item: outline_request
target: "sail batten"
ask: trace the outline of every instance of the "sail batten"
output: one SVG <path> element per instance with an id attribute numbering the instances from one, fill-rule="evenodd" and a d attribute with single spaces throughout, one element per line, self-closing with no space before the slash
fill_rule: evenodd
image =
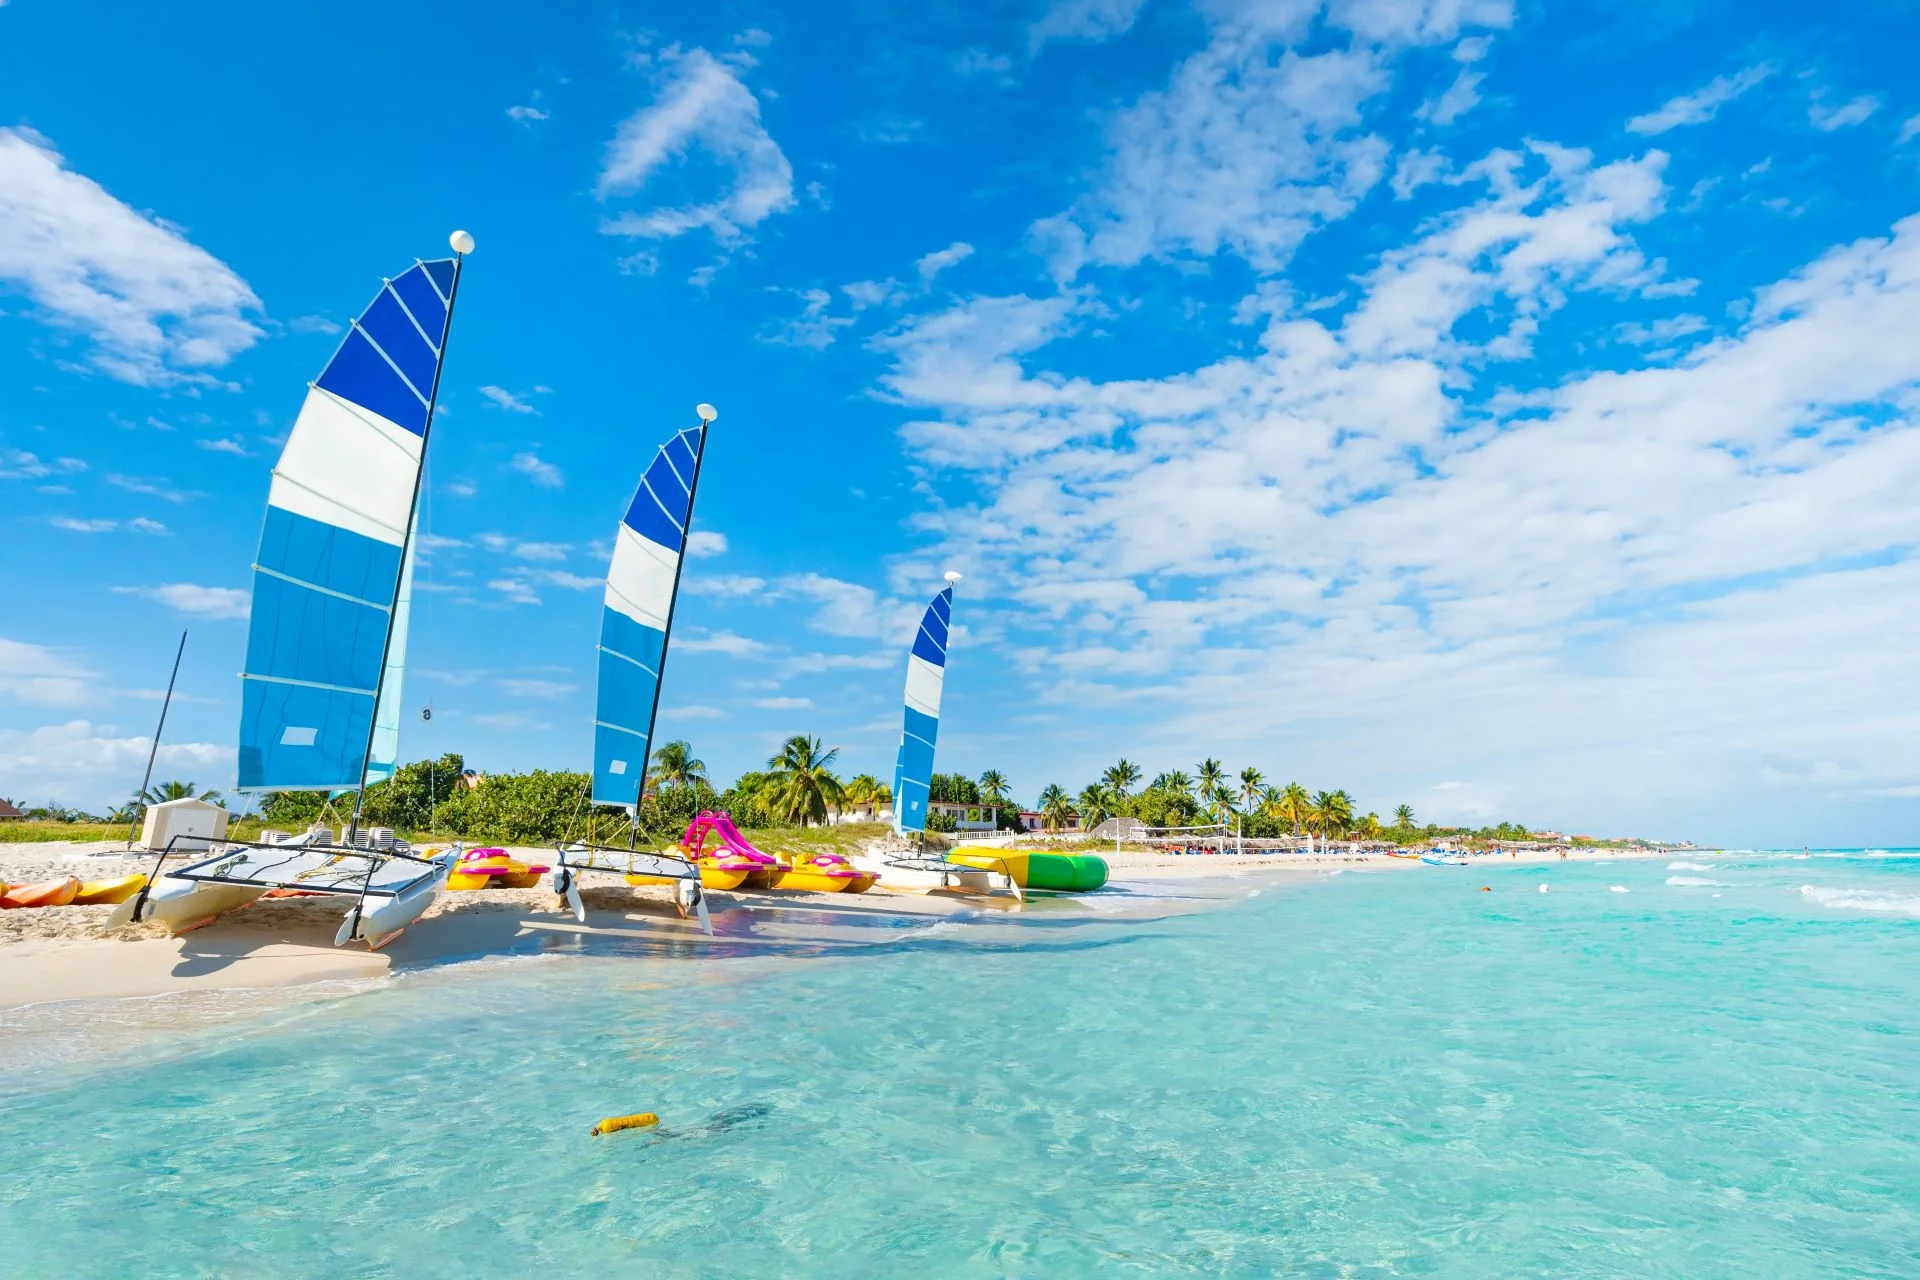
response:
<path id="1" fill-rule="evenodd" d="M 592 801 L 629 808 L 636 807 L 651 747 L 660 681 L 705 436 L 704 427 L 680 431 L 661 446 L 644 472 L 618 528 L 606 582 L 599 647 Z"/>
<path id="2" fill-rule="evenodd" d="M 951 584 L 932 599 L 923 616 L 908 657 L 904 697 L 902 737 L 896 760 L 893 788 L 895 828 L 899 833 L 925 831 L 951 622 L 953 591 Z"/>
<path id="3" fill-rule="evenodd" d="M 239 790 L 349 790 L 391 775 L 395 765 L 414 553 L 412 534 L 432 400 L 446 335 L 456 263 L 451 259 L 420 263 L 382 285 L 309 389 L 274 471 L 254 570 L 239 745 Z"/>

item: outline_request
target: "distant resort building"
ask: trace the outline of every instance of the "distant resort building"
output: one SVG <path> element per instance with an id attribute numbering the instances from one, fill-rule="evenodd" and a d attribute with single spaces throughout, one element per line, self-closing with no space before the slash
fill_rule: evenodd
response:
<path id="1" fill-rule="evenodd" d="M 944 814 L 952 818 L 956 832 L 991 832 L 998 829 L 998 805 L 970 804 L 930 800 L 927 805 L 929 816 L 936 813 Z"/>
<path id="2" fill-rule="evenodd" d="M 1046 828 L 1045 816 L 1042 812 L 1033 810 L 1020 810 L 1017 816 L 1022 830 L 1029 832 L 1045 832 Z M 1070 814 L 1058 828 L 1059 832 L 1076 832 L 1080 830 L 1080 821 L 1077 814 Z"/>
<path id="3" fill-rule="evenodd" d="M 9 802 L 0 798 L 0 821 L 23 820 L 26 815 Z"/>

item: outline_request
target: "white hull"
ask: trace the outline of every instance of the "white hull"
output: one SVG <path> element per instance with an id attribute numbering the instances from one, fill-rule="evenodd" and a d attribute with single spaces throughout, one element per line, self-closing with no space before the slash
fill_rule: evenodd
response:
<path id="1" fill-rule="evenodd" d="M 249 905 L 267 892 L 267 886 L 236 885 L 195 881 L 163 875 L 143 899 L 138 895 L 129 899 L 124 911 L 127 918 L 123 920 L 118 910 L 108 922 L 109 929 L 133 922 L 134 907 L 139 906 L 139 922 L 158 923 L 176 935 L 208 923 L 222 915 Z"/>
<path id="2" fill-rule="evenodd" d="M 1004 882 L 1004 878 L 984 870 L 971 870 L 956 865 L 948 872 L 890 866 L 881 858 L 861 854 L 852 856 L 850 860 L 858 870 L 880 874 L 879 886 L 896 891 L 927 893 L 941 890 L 986 893 L 994 891 L 996 879 Z"/>
<path id="3" fill-rule="evenodd" d="M 336 946 L 355 938 L 365 940 L 371 949 L 378 950 L 427 911 L 446 889 L 449 873 L 458 854 L 448 854 L 436 859 L 439 869 L 435 875 L 399 894 L 386 897 L 368 897 L 356 923 L 350 910 L 348 918 L 352 932 L 345 930 L 336 939 Z"/>

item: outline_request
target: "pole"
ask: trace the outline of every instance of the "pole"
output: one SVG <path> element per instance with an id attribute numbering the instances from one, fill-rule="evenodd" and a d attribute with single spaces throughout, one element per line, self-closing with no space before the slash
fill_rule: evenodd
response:
<path id="1" fill-rule="evenodd" d="M 629 832 L 629 851 L 636 849 L 639 810 L 642 802 L 653 749 L 652 744 L 657 724 L 657 717 L 673 620 L 677 606 L 678 590 L 691 539 L 693 511 L 704 458 L 704 451 L 710 419 L 702 418 L 693 474 L 690 484 L 686 521 L 683 531 L 683 541 L 676 567 L 663 636 L 662 649 L 650 714 L 648 734 L 639 779 L 639 787 L 633 807 Z"/>
<path id="2" fill-rule="evenodd" d="M 188 632 L 183 629 L 163 703 L 138 797 L 143 801 L 150 784 L 158 748 L 172 698 Z M 127 846 L 131 850 L 142 811 L 138 807 L 130 824 Z"/>
<path id="3" fill-rule="evenodd" d="M 382 649 L 380 671 L 376 686 L 359 783 L 345 843 L 350 848 L 356 846 L 358 822 L 362 812 L 372 749 L 377 731 L 380 695 L 383 691 L 393 635 L 392 617 L 397 610 L 405 578 L 406 552 L 413 539 L 427 451 L 445 360 L 447 346 L 465 255 L 456 250 L 453 279 L 449 292 L 441 340 L 422 433 L 421 466 L 417 471 L 408 510 L 406 533 L 402 545 L 401 571 L 397 574 L 389 609 L 389 623 Z M 370 863 L 367 880 L 369 884 L 374 866 Z"/>

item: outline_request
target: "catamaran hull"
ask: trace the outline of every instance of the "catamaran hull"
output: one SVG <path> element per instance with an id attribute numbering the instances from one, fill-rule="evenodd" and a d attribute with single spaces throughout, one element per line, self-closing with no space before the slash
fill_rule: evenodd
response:
<path id="1" fill-rule="evenodd" d="M 443 873 L 392 897 L 368 899 L 352 936 L 366 941 L 371 949 L 378 950 L 422 916 L 437 900 L 446 887 L 446 877 Z"/>
<path id="2" fill-rule="evenodd" d="M 157 923 L 176 936 L 208 924 L 223 915 L 250 905 L 267 891 L 268 886 L 218 884 L 161 876 L 144 898 L 136 896 L 125 901 L 107 922 L 110 929 L 131 923 Z"/>

